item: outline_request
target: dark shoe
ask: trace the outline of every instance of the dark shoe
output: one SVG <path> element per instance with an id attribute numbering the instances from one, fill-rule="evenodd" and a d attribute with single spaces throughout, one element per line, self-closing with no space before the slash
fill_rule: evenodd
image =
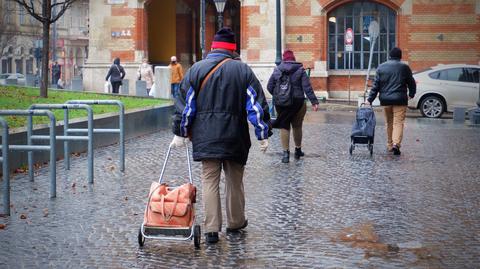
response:
<path id="1" fill-rule="evenodd" d="M 396 155 L 401 155 L 401 153 L 399 147 L 397 145 L 393 145 L 392 148 L 393 154 Z"/>
<path id="2" fill-rule="evenodd" d="M 301 150 L 301 146 L 300 148 L 295 148 L 295 155 L 294 155 L 296 159 L 300 159 L 299 158 L 304 156 L 305 155 L 303 151 Z"/>
<path id="3" fill-rule="evenodd" d="M 238 232 L 246 227 L 247 227 L 248 223 L 248 220 L 245 220 L 244 224 L 241 227 L 237 228 L 228 228 L 227 226 L 226 231 L 228 233 L 234 233 Z"/>
<path id="4" fill-rule="evenodd" d="M 210 233 L 205 233 L 205 239 L 208 244 L 214 244 L 218 242 L 219 240 L 218 232 L 208 232 Z"/>
<path id="5" fill-rule="evenodd" d="M 282 163 L 289 163 L 289 153 L 290 153 L 288 150 L 283 152 Z"/>

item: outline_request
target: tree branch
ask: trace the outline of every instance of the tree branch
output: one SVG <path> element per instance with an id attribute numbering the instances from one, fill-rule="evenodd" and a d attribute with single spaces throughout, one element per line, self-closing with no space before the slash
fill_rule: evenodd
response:
<path id="1" fill-rule="evenodd" d="M 53 6 L 62 6 L 61 10 L 54 16 L 53 17 L 50 21 L 50 23 L 53 23 L 57 21 L 66 11 L 66 10 L 70 8 L 73 3 L 77 1 L 78 0 L 65 0 L 67 1 L 60 2 L 53 5 L 52 6 L 53 9 Z"/>
<path id="2" fill-rule="evenodd" d="M 48 19 L 46 18 L 45 18 L 39 14 L 38 15 L 35 11 L 35 5 L 33 0 L 30 0 L 28 4 L 27 1 L 28 0 L 13 0 L 13 2 L 15 2 L 24 7 L 27 12 L 37 20 L 43 23 L 44 22 Z"/>

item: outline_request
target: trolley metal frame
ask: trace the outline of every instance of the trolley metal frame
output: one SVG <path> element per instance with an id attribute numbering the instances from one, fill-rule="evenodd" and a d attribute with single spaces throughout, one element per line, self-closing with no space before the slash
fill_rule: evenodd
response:
<path id="1" fill-rule="evenodd" d="M 196 236 L 195 232 L 196 226 L 200 227 L 194 223 L 196 223 L 196 213 L 193 218 L 192 225 L 191 227 L 179 228 L 175 227 L 175 228 L 157 226 L 159 227 L 145 227 L 144 222 L 142 222 L 139 233 L 139 244 L 141 239 L 140 236 L 150 239 L 157 239 L 170 240 L 183 241 L 190 240 Z M 190 234 L 188 237 L 184 236 L 182 237 L 178 236 L 156 235 L 149 235 L 145 233 L 145 229 L 173 230 L 190 230 Z M 159 182 L 161 185 L 163 181 L 163 177 L 166 167 L 168 161 L 170 156 L 172 145 L 170 145 L 168 149 L 164 163 L 160 175 Z M 191 166 L 190 158 L 189 149 L 187 145 L 185 145 L 186 149 L 186 155 L 188 167 L 189 175 L 189 183 L 193 185 L 192 171 Z M 150 198 L 145 208 L 145 212 L 147 211 L 150 203 Z M 168 187 L 168 189 L 174 189 L 178 187 Z M 139 245 L 143 246 L 143 242 Z M 197 236 L 201 236 L 200 234 Z"/>

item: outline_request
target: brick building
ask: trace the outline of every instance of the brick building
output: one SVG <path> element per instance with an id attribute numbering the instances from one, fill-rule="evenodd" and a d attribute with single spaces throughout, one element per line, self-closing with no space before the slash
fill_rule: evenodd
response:
<path id="1" fill-rule="evenodd" d="M 21 6 L 12 0 L 1 0 L 0 5 L 0 73 L 20 73 L 26 75 L 31 75 L 36 74 L 40 67 L 41 58 L 34 52 L 41 46 L 42 25 L 35 19 Z M 82 68 L 87 57 L 88 41 L 88 29 L 87 25 L 88 11 L 88 0 L 79 0 L 74 3 L 55 24 L 56 30 L 55 58 L 61 67 L 62 79 L 68 85 L 73 77 L 81 76 Z M 50 59 L 53 59 L 53 23 L 52 25 Z M 40 10 L 39 2 L 35 2 L 36 10 Z"/>
<path id="2" fill-rule="evenodd" d="M 294 50 L 298 60 L 311 69 L 311 79 L 316 91 L 323 92 L 334 98 L 346 98 L 350 87 L 353 97 L 363 92 L 370 53 L 371 40 L 368 35 L 368 27 L 372 21 L 377 21 L 380 31 L 373 50 L 372 65 L 373 69 L 387 59 L 389 49 L 396 45 L 404 50 L 403 60 L 409 63 L 413 70 L 418 70 L 441 63 L 461 63 L 480 64 L 480 1 L 474 0 L 281 0 L 281 37 L 282 47 Z M 90 55 L 85 72 L 86 89 L 101 89 L 98 79 L 103 78 L 113 58 L 120 57 L 127 68 L 128 78 L 134 79 L 135 70 L 143 57 L 147 57 L 154 64 L 166 65 L 171 55 L 175 55 L 187 67 L 202 57 L 202 52 L 207 51 L 216 28 L 217 16 L 213 0 L 205 0 L 205 28 L 202 27 L 201 1 L 187 0 L 108 0 L 98 1 L 90 0 Z M 238 45 L 241 58 L 252 66 L 261 81 L 265 84 L 274 66 L 276 50 L 276 0 L 228 0 L 224 14 L 224 24 L 233 28 L 238 34 Z M 347 27 L 353 30 L 352 54 L 345 52 L 344 34 Z M 205 29 L 205 40 L 202 39 L 202 29 Z"/>

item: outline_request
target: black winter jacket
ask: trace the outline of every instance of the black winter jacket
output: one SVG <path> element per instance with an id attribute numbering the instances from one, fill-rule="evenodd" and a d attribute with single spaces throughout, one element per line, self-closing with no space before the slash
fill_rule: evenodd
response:
<path id="1" fill-rule="evenodd" d="M 414 98 L 416 91 L 416 84 L 411 70 L 407 64 L 401 62 L 399 59 L 392 58 L 386 62 L 383 63 L 377 68 L 376 75 L 374 82 L 367 100 L 371 103 L 374 101 L 378 93 L 381 106 L 392 105 L 408 105 L 408 97 Z M 407 86 L 408 88 L 408 96 L 407 95 Z"/>
<path id="2" fill-rule="evenodd" d="M 122 81 L 126 74 L 123 67 L 120 64 L 120 60 L 115 58 L 114 63 L 110 68 L 108 73 L 106 77 L 106 81 L 108 81 L 109 77 L 111 77 L 110 80 L 112 82 L 118 82 Z"/>
<path id="3" fill-rule="evenodd" d="M 255 134 L 258 140 L 267 139 L 271 133 L 269 109 L 261 85 L 249 66 L 239 60 L 234 60 L 234 55 L 224 50 L 214 50 L 208 54 L 207 58 L 194 64 L 187 72 L 181 84 L 180 93 L 175 102 L 175 112 L 173 116 L 172 128 L 173 134 L 184 137 L 190 136 L 193 144 L 193 160 L 198 161 L 210 159 L 231 160 L 242 164 L 246 164 L 251 144 L 247 119 L 251 122 L 255 129 Z M 210 70 L 227 57 L 233 59 L 226 62 L 214 72 L 206 83 L 203 89 L 199 92 L 200 85 Z"/>
<path id="4" fill-rule="evenodd" d="M 312 104 L 318 104 L 319 102 L 315 95 L 313 90 L 309 79 L 302 64 L 298 62 L 284 61 L 275 69 L 270 78 L 267 85 L 267 89 L 269 93 L 273 95 L 273 91 L 275 87 L 276 83 L 281 76 L 282 72 L 285 72 L 290 75 L 290 79 L 293 90 L 293 99 L 300 99 L 304 100 L 305 94 Z"/>

